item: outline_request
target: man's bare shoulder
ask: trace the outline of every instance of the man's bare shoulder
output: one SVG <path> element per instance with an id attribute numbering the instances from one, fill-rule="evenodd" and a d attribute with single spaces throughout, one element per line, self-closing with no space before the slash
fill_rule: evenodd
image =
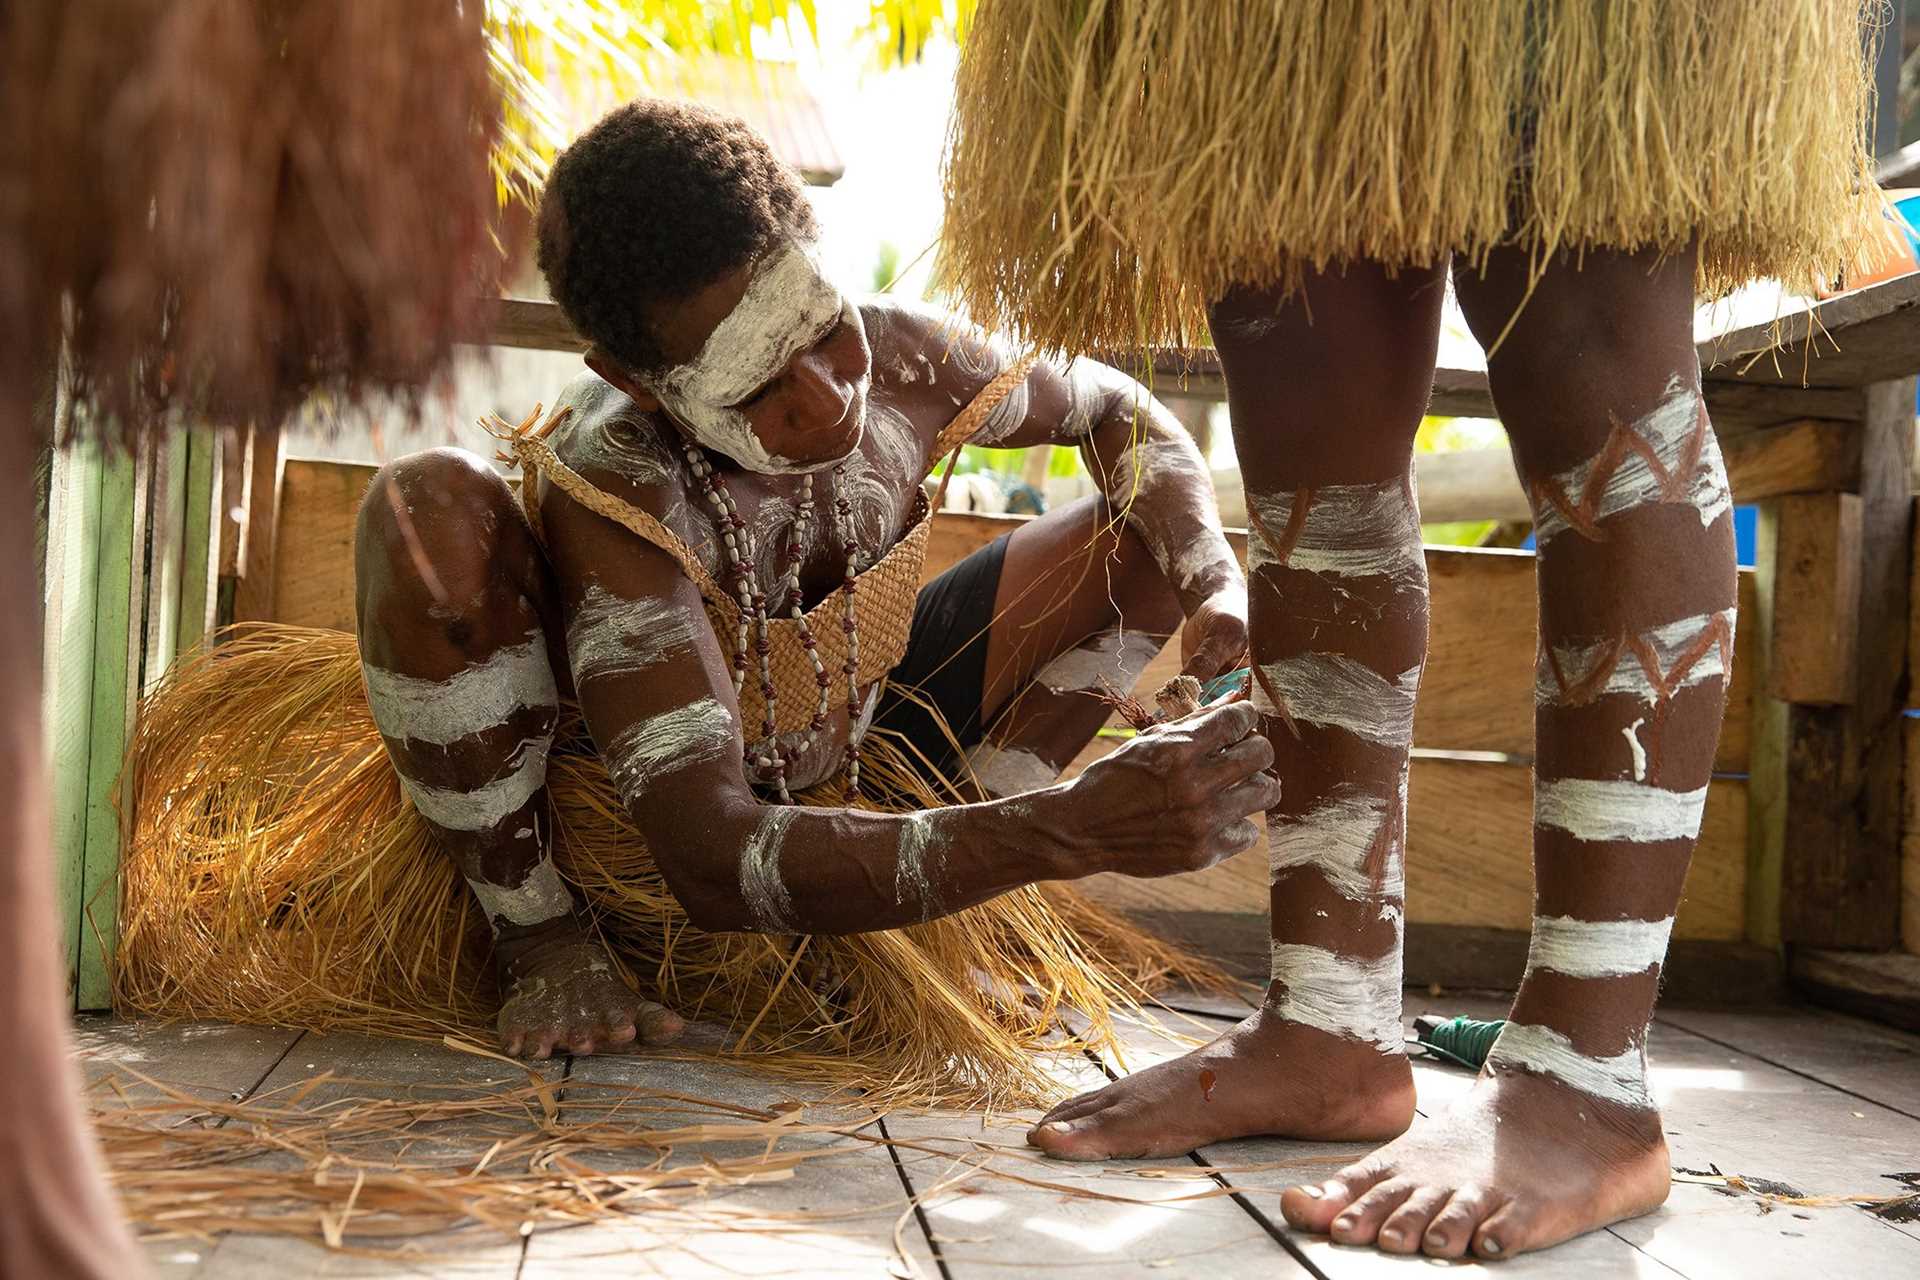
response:
<path id="1" fill-rule="evenodd" d="M 873 354 L 874 386 L 891 398 L 928 399 L 961 406 L 1007 364 L 1006 345 L 955 313 L 927 303 L 881 295 L 861 302 L 861 313 Z"/>
<path id="2" fill-rule="evenodd" d="M 656 417 L 639 408 L 627 394 L 588 371 L 571 381 L 556 400 L 555 411 L 565 410 L 568 416 L 547 441 L 561 461 L 595 483 L 627 493 L 661 490 L 680 493 L 685 468 L 675 444 Z"/>

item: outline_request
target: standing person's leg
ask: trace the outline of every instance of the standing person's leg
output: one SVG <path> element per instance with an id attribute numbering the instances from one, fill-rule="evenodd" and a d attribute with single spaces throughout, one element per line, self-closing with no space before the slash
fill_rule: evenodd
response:
<path id="1" fill-rule="evenodd" d="M 67 1045 L 70 1008 L 59 970 L 64 950 L 57 942 L 50 811 L 41 729 L 40 611 L 30 605 L 36 589 L 33 478 L 38 444 L 25 411 L 14 419 L 7 389 L 0 389 L 0 474 L 9 478 L 12 492 L 0 505 L 0 568 L 12 606 L 0 620 L 0 807 L 6 832 L 0 868 L 0 1015 L 13 1041 L 0 1067 L 0 1276 L 137 1277 L 146 1272 L 103 1180 L 79 1099 L 79 1079 Z M 18 408 L 27 409 L 31 397 L 18 396 Z"/>
<path id="2" fill-rule="evenodd" d="M 1506 1031 L 1468 1098 L 1319 1188 L 1286 1194 L 1286 1214 L 1295 1224 L 1403 1252 L 1504 1256 L 1544 1246 L 1659 1206 L 1669 1186 L 1668 1154 L 1647 1084 L 1644 1044 L 1667 942 L 1701 816 L 1723 710 L 1736 604 L 1734 545 L 1725 470 L 1702 402 L 1691 332 L 1693 256 L 1587 252 L 1582 263 L 1553 262 L 1490 364 L 1491 386 L 1534 509 L 1540 554 L 1540 649 L 1536 692 L 1535 923 L 1527 970 Z M 1476 336 L 1490 344 L 1525 298 L 1530 268 L 1523 253 L 1497 253 L 1484 275 L 1460 273 L 1457 291 Z"/>
<path id="3" fill-rule="evenodd" d="M 1207 1047 L 1056 1107 L 1031 1138 L 1052 1154 L 1075 1158 L 1176 1154 L 1228 1137 L 1259 1133 L 1330 1139 L 1386 1137 L 1403 1131 L 1413 1115 L 1413 1091 L 1400 1024 L 1404 806 L 1414 698 L 1427 642 L 1426 578 L 1411 478 L 1411 445 L 1429 396 L 1443 294 L 1442 268 L 1388 272 L 1362 265 L 1309 278 L 1300 294 L 1282 303 L 1273 292 L 1240 290 L 1214 306 L 1213 317 L 1250 509 L 1249 586 L 1256 703 L 1264 710 L 1284 799 L 1269 815 L 1273 977 L 1262 1010 Z"/>

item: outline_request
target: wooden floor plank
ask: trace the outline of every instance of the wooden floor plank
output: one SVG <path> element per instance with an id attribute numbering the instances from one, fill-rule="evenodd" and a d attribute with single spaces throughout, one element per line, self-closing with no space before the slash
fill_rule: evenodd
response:
<path id="1" fill-rule="evenodd" d="M 717 1191 L 686 1212 L 660 1212 L 613 1223 L 537 1233 L 530 1241 L 520 1280 L 572 1280 L 609 1275 L 682 1275 L 715 1272 L 748 1276 L 787 1274 L 882 1277 L 905 1273 L 933 1280 L 939 1272 L 892 1155 L 885 1147 L 829 1134 L 782 1138 L 781 1149 L 830 1149 L 836 1153 L 799 1165 L 790 1179 Z M 800 1102 L 807 1122 L 840 1125 L 851 1131 L 877 1132 L 874 1113 L 850 1100 L 828 1101 L 821 1090 L 797 1086 L 716 1057 L 599 1055 L 574 1061 L 562 1117 L 582 1119 L 602 1108 L 588 1085 L 637 1086 L 762 1109 Z M 710 1144 L 670 1157 L 668 1168 L 707 1156 L 747 1155 L 765 1150 L 763 1144 Z M 716 1051 L 723 1046 L 715 1028 L 694 1027 L 683 1047 Z M 582 1161 L 602 1169 L 617 1168 L 617 1161 L 592 1159 Z M 895 1251 L 896 1227 L 906 1254 L 904 1267 Z"/>
<path id="2" fill-rule="evenodd" d="M 498 1061 L 452 1050 L 436 1043 L 337 1033 L 304 1036 L 261 1084 L 255 1095 L 263 1097 L 317 1080 L 303 1100 L 310 1107 L 362 1097 L 443 1096 L 444 1085 L 486 1090 L 526 1083 L 527 1072 Z M 320 1276 L 370 1280 L 375 1277 L 454 1276 L 479 1280 L 513 1280 L 523 1255 L 523 1243 L 466 1231 L 408 1240 L 413 1256 L 353 1257 L 301 1241 L 238 1233 L 220 1238 L 192 1274 L 195 1280 L 257 1280 L 263 1276 Z M 456 1121 L 417 1131 L 407 1141 L 408 1158 L 471 1162 L 486 1149 Z M 289 1155 L 269 1154 L 248 1162 L 263 1168 L 296 1167 L 299 1161 Z M 545 1078 L 558 1079 L 564 1065 L 558 1061 L 533 1065 Z"/>
<path id="3" fill-rule="evenodd" d="M 1751 1011 L 1686 1010 L 1660 1014 L 1662 1022 L 1718 1042 L 1790 1071 L 1802 1074 L 1920 1120 L 1920 1037 L 1839 1013 L 1799 1006 L 1787 1008 Z"/>
<path id="4" fill-rule="evenodd" d="M 889 1116 L 891 1135 L 932 1149 L 901 1153 L 953 1280 L 1028 1276 L 1037 1267 L 1091 1268 L 1098 1274 L 1152 1274 L 1265 1277 L 1310 1276 L 1276 1241 L 1188 1159 L 1123 1161 L 1088 1164 L 1045 1160 L 1025 1144 L 1025 1133 L 1040 1113 L 1026 1110 L 990 1116 L 931 1113 Z M 1110 1078 L 1093 1063 L 1067 1058 L 1053 1068 L 1064 1088 L 1075 1091 L 1104 1086 Z M 1024 1185 L 975 1170 L 982 1163 L 1047 1186 Z M 1077 1191 L 1125 1198 L 1125 1202 L 1094 1199 Z"/>
<path id="5" fill-rule="evenodd" d="M 100 1095 L 111 1088 L 114 1095 L 138 1100 L 161 1096 L 138 1080 L 135 1073 L 192 1094 L 212 1099 L 243 1097 L 259 1085 L 301 1035 L 297 1030 L 206 1022 L 143 1022 L 96 1015 L 77 1018 L 71 1034 L 88 1088 Z"/>

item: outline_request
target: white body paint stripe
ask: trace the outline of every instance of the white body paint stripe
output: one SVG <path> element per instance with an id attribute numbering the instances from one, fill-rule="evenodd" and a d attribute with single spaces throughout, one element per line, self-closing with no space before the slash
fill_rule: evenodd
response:
<path id="1" fill-rule="evenodd" d="M 1664 681 L 1671 676 L 1673 690 L 1727 676 L 1718 643 L 1709 646 L 1684 672 L 1673 674 L 1679 658 L 1717 619 L 1726 621 L 1731 637 L 1735 611 L 1730 610 L 1693 616 L 1657 627 L 1644 634 L 1658 661 Z M 1621 653 L 1604 684 L 1590 695 L 1631 694 L 1651 707 L 1660 696 L 1639 658 L 1629 650 Z M 1551 652 L 1568 684 L 1578 684 L 1595 670 L 1596 666 L 1613 647 L 1613 641 L 1554 645 Z M 1568 698 L 1560 689 L 1544 650 L 1536 667 L 1536 703 L 1542 705 L 1568 705 Z"/>
<path id="2" fill-rule="evenodd" d="M 1699 392 L 1687 386 L 1676 376 L 1670 380 L 1660 403 L 1630 427 L 1651 446 L 1666 471 L 1678 466 L 1700 419 L 1702 401 Z M 1597 521 L 1627 510 L 1661 502 L 1661 482 L 1642 454 L 1631 452 L 1617 466 L 1600 495 L 1592 517 Z M 1702 443 L 1698 471 L 1689 481 L 1686 500 L 1697 510 L 1703 529 L 1731 508 L 1731 499 L 1721 454 L 1711 429 Z M 1541 547 L 1572 528 L 1561 511 L 1550 502 L 1540 502 L 1536 511 L 1536 542 Z M 1570 503 L 1577 503 L 1598 459 L 1578 464 L 1553 478 Z"/>
<path id="3" fill-rule="evenodd" d="M 544 783 L 551 737 L 524 740 L 515 751 L 510 772 L 472 790 L 445 789 L 416 781 L 396 768 L 401 784 L 422 816 L 442 828 L 457 831 L 489 831 L 528 803 Z"/>
<path id="4" fill-rule="evenodd" d="M 1489 1065 L 1519 1067 L 1551 1076 L 1583 1092 L 1630 1107 L 1651 1108 L 1653 1103 L 1647 1082 L 1645 1049 L 1639 1045 L 1615 1056 L 1597 1057 L 1578 1053 L 1569 1037 L 1549 1027 L 1509 1021 L 1489 1054 Z"/>
<path id="5" fill-rule="evenodd" d="M 936 828 L 934 812 L 923 811 L 904 815 L 907 823 L 902 831 L 897 859 L 895 884 L 896 902 L 902 906 L 914 901 L 920 904 L 920 917 L 923 922 L 931 919 L 942 911 L 933 882 L 933 874 L 941 863 L 947 841 L 945 835 Z"/>
<path id="6" fill-rule="evenodd" d="M 467 882 L 485 912 L 491 925 L 503 919 L 514 925 L 527 926 L 543 923 L 571 912 L 574 904 L 570 893 L 548 855 L 543 854 L 519 886 L 506 887 L 470 877 Z"/>
<path id="7" fill-rule="evenodd" d="M 1294 720 L 1342 729 L 1364 739 L 1394 747 L 1410 744 L 1420 667 L 1408 669 L 1389 680 L 1363 664 L 1338 654 L 1307 654 L 1261 666 L 1266 682 L 1255 681 L 1252 697 L 1257 710 L 1273 715 L 1277 710 L 1267 695 L 1267 686 L 1286 703 L 1285 710 Z"/>
<path id="8" fill-rule="evenodd" d="M 1389 817 L 1389 801 L 1345 783 L 1298 819 L 1268 815 L 1270 884 L 1278 880 L 1282 872 L 1301 867 L 1317 870 L 1340 896 L 1352 900 L 1404 896 L 1404 865 L 1397 849 L 1390 853 L 1383 883 L 1374 886 L 1365 865 L 1375 841 Z"/>
<path id="9" fill-rule="evenodd" d="M 522 644 L 503 647 L 482 662 L 474 664 L 443 681 L 421 679 L 361 663 L 370 709 L 378 729 L 387 737 L 444 746 L 488 729 L 495 729 L 521 708 L 557 709 L 558 693 L 543 641 L 536 637 Z"/>
<path id="10" fill-rule="evenodd" d="M 1558 829 L 1583 840 L 1645 843 L 1697 837 L 1708 789 L 1677 792 L 1627 780 L 1538 779 L 1535 794 L 1535 821 L 1539 825 Z"/>
<path id="11" fill-rule="evenodd" d="M 709 696 L 667 712 L 636 721 L 609 743 L 603 754 L 619 794 L 629 805 L 656 780 L 700 762 L 720 758 L 727 750 L 734 728 L 731 713 Z"/>
<path id="12" fill-rule="evenodd" d="M 1103 678 L 1121 693 L 1130 692 L 1140 675 L 1159 652 L 1163 642 L 1138 631 L 1107 630 L 1091 636 L 1075 648 L 1059 654 L 1039 669 L 1034 678 L 1038 685 L 1055 693 L 1100 692 Z"/>
<path id="13" fill-rule="evenodd" d="M 589 584 L 567 630 L 567 653 L 576 688 L 601 679 L 635 674 L 694 647 L 694 632 L 686 610 L 662 598 L 632 600 L 616 596 L 595 584 Z"/>
<path id="14" fill-rule="evenodd" d="M 1274 1009 L 1278 1016 L 1341 1037 L 1371 1044 L 1382 1053 L 1404 1053 L 1404 1034 L 1401 1022 L 1402 952 L 1397 944 L 1389 955 L 1374 960 L 1359 960 L 1307 945 L 1274 943 L 1271 947 L 1272 979 L 1285 988 Z"/>
<path id="15" fill-rule="evenodd" d="M 1416 505 L 1410 502 L 1399 480 L 1377 485 L 1334 485 L 1312 490 L 1307 514 L 1284 563 L 1288 568 L 1340 577 L 1389 577 L 1396 592 L 1425 588 L 1426 572 Z M 1279 539 L 1292 520 L 1295 493 L 1257 493 L 1248 491 L 1247 498 L 1268 535 Z M 1279 562 L 1262 535 L 1249 538 L 1249 571 Z"/>
<path id="16" fill-rule="evenodd" d="M 750 917 L 758 928 L 767 932 L 793 932 L 793 909 L 790 894 L 781 876 L 779 864 L 787 829 L 797 810 L 787 806 L 768 806 L 759 825 L 742 847 L 740 872 L 742 896 Z"/>
<path id="17" fill-rule="evenodd" d="M 990 797 L 1003 797 L 1034 791 L 1053 785 L 1059 774 L 1059 767 L 1047 762 L 1031 752 L 983 741 L 967 751 L 967 761 L 977 781 Z"/>
<path id="18" fill-rule="evenodd" d="M 1590 921 L 1561 916 L 1535 916 L 1529 949 L 1527 971 L 1546 970 L 1577 978 L 1605 978 L 1640 974 L 1664 961 L 1674 921 L 1672 917 L 1653 921 L 1638 920 Z"/>

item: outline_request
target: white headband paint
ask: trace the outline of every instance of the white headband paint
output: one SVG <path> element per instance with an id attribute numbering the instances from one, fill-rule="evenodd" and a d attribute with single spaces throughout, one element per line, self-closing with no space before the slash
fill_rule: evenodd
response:
<path id="1" fill-rule="evenodd" d="M 793 357 L 843 319 L 859 324 L 858 310 L 824 279 L 815 260 L 803 249 L 791 244 L 761 259 L 741 300 L 713 331 L 692 362 L 668 370 L 649 388 L 700 443 L 760 473 L 792 474 L 821 469 L 825 464 L 799 464 L 766 451 L 744 413 L 734 408 L 777 375 Z"/>

